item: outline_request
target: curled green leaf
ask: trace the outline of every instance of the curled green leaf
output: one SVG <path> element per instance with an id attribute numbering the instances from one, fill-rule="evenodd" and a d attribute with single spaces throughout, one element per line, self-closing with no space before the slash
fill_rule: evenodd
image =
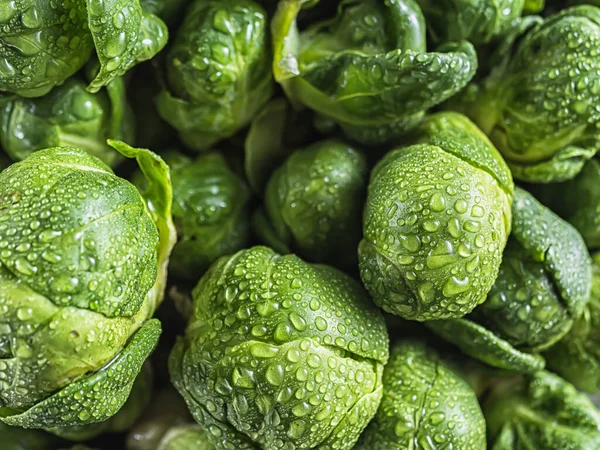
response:
<path id="1" fill-rule="evenodd" d="M 303 0 L 284 0 L 279 3 L 272 25 L 274 52 L 273 73 L 292 102 L 306 106 L 334 120 L 350 138 L 370 145 L 385 142 L 415 127 L 428 109 L 442 102 L 461 90 L 475 74 L 477 58 L 473 45 L 465 41 L 446 44 L 433 53 L 426 52 L 424 20 L 419 6 L 412 0 L 401 0 L 388 2 L 345 0 L 339 2 L 338 12 L 335 18 L 319 22 L 304 30 L 298 28 L 297 17 L 301 10 L 312 5 Z"/>
<path id="2" fill-rule="evenodd" d="M 94 0 L 59 2 L 40 0 L 25 0 L 17 2 L 8 2 L 3 6 L 0 18 L 4 24 L 0 32 L 0 91 L 6 91 L 25 97 L 38 97 L 46 94 L 54 87 L 59 85 L 85 65 L 95 51 L 100 64 L 99 72 L 88 88 L 90 92 L 96 92 L 115 78 L 123 75 L 134 65 L 155 55 L 166 44 L 167 36 L 166 25 L 159 19 L 142 8 L 138 0 Z"/>

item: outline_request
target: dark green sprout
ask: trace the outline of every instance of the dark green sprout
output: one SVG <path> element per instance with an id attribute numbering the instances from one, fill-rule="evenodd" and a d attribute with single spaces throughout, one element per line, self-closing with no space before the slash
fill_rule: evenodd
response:
<path id="1" fill-rule="evenodd" d="M 173 217 L 178 233 L 178 241 L 173 250 L 170 266 L 173 275 L 195 281 L 205 272 L 212 263 L 222 256 L 234 253 L 246 246 L 249 238 L 250 218 L 248 207 L 250 196 L 249 189 L 241 179 L 231 170 L 222 154 L 217 152 L 211 152 L 192 160 L 184 156 L 172 166 L 173 194 Z"/>
<path id="2" fill-rule="evenodd" d="M 252 118 L 271 97 L 273 84 L 269 63 L 271 57 L 268 42 L 268 25 L 266 13 L 260 5 L 251 0 L 196 0 L 186 11 L 184 21 L 172 41 L 166 56 L 165 80 L 166 86 L 157 96 L 157 106 L 162 118 L 179 131 L 181 138 L 188 147 L 198 150 L 209 148 L 215 143 L 234 134 L 249 124 Z"/>
<path id="3" fill-rule="evenodd" d="M 365 157 L 354 148 L 338 140 L 326 140 L 292 153 L 284 163 L 271 176 L 266 188 L 264 205 L 255 218 L 256 232 L 267 243 L 283 253 L 293 252 L 310 261 L 327 263 L 344 269 L 357 263 L 357 247 L 361 237 L 362 211 L 366 193 L 368 170 Z"/>

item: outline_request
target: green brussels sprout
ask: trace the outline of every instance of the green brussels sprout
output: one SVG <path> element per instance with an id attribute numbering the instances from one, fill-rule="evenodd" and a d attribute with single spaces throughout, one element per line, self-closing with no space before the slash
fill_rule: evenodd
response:
<path id="1" fill-rule="evenodd" d="M 126 100 L 124 82 L 122 78 L 115 78 L 108 85 L 105 92 L 101 91 L 95 94 L 86 91 L 85 82 L 72 78 L 45 96 L 31 99 L 15 96 L 0 98 L 0 143 L 7 153 L 16 161 L 21 161 L 35 151 L 51 147 L 70 146 L 78 147 L 99 158 L 111 167 L 122 161 L 122 156 L 106 143 L 107 138 L 127 140 L 133 139 L 133 123 Z"/>
<path id="2" fill-rule="evenodd" d="M 600 412 L 594 406 L 587 396 L 577 391 L 574 386 L 555 375 L 541 371 L 525 377 L 517 383 L 513 381 L 498 384 L 483 405 L 483 410 L 487 425 L 489 448 L 493 450 L 517 450 L 524 449 L 547 450 L 578 450 L 600 448 Z"/>
<path id="3" fill-rule="evenodd" d="M 2 440 L 2 446 L 3 450 L 54 450 L 60 446 L 62 441 L 58 438 L 40 430 L 28 430 L 18 427 L 12 427 L 0 422 L 0 436 Z"/>
<path id="4" fill-rule="evenodd" d="M 575 227 L 580 232 L 589 248 L 593 250 L 600 249 L 600 160 L 594 158 L 588 162 L 576 177 L 563 183 L 534 186 L 533 191 L 537 197 Z"/>
<path id="5" fill-rule="evenodd" d="M 386 366 L 383 375 L 383 399 L 375 417 L 363 434 L 355 450 L 383 450 L 416 448 L 420 449 L 443 448 L 458 450 L 486 450 L 485 421 L 475 393 L 471 388 L 440 356 L 436 351 L 417 341 L 404 341 L 392 346 L 390 361 Z"/>
<path id="6" fill-rule="evenodd" d="M 198 425 L 185 425 L 172 428 L 168 431 L 160 442 L 156 450 L 217 450 L 216 446 L 210 443 L 209 432 L 203 429 Z"/>
<path id="7" fill-rule="evenodd" d="M 9 425 L 31 428 L 48 428 L 76 426 L 108 420 L 122 407 L 145 360 L 156 345 L 160 332 L 160 322 L 150 318 L 163 296 L 166 280 L 166 268 L 175 233 L 171 218 L 171 189 L 168 168 L 160 158 L 148 150 L 134 149 L 121 142 L 108 141 L 126 157 L 136 158 L 149 183 L 144 199 L 132 184 L 116 176 L 104 163 L 80 149 L 69 147 L 41 150 L 0 173 L 0 304 L 0 358 L 0 420 Z"/>
<path id="8" fill-rule="evenodd" d="M 231 136 L 249 124 L 253 117 L 269 99 L 273 90 L 272 76 L 269 65 L 270 53 L 268 42 L 268 23 L 266 13 L 261 6 L 251 0 L 196 0 L 186 12 L 185 18 L 172 43 L 166 58 L 166 81 L 168 86 L 157 95 L 157 108 L 163 119 L 177 129 L 183 142 L 192 149 L 201 150 L 209 148 L 218 141 Z"/>
<path id="9" fill-rule="evenodd" d="M 212 152 L 200 156 L 193 161 L 182 155 L 178 155 L 179 161 L 172 165 L 173 189 L 173 217 L 178 233 L 178 241 L 173 250 L 170 262 L 170 269 L 173 275 L 195 281 L 205 272 L 212 263 L 222 256 L 234 253 L 246 246 L 249 239 L 250 219 L 248 208 L 250 194 L 246 185 L 228 166 L 223 154 Z M 167 157 L 167 162 L 176 159 Z"/>
<path id="10" fill-rule="evenodd" d="M 582 238 L 575 229 L 538 202 L 527 191 L 517 188 L 514 195 L 512 233 L 504 253 L 499 274 L 485 302 L 479 306 L 468 316 L 447 321 L 435 321 L 427 324 L 435 333 L 458 346 L 465 353 L 495 367 L 522 372 L 531 372 L 543 369 L 544 359 L 536 353 L 548 348 L 565 336 L 582 313 L 589 299 L 592 279 L 590 258 Z"/>
<path id="11" fill-rule="evenodd" d="M 321 20 L 304 30 L 298 28 L 297 17 L 303 10 L 317 4 L 312 0 L 281 0 L 272 23 L 274 50 L 273 70 L 275 77 L 291 100 L 315 110 L 339 124 L 347 136 L 364 144 L 376 144 L 386 142 L 418 124 L 426 110 L 444 101 L 464 88 L 474 75 L 477 67 L 477 55 L 472 45 L 466 41 L 445 44 L 434 53 L 427 53 L 424 18 L 415 0 L 397 0 L 384 2 L 377 0 L 340 0 L 337 17 L 330 20 Z"/>
<path id="12" fill-rule="evenodd" d="M 495 148 L 476 126 L 465 117 L 456 113 L 441 113 L 428 117 L 419 130 L 416 144 L 391 151 L 376 165 L 371 175 L 363 222 L 364 237 L 359 246 L 359 263 L 362 280 L 378 305 L 388 312 L 408 319 L 421 321 L 462 317 L 484 301 L 496 278 L 510 229 L 513 186 L 510 171 Z"/>
<path id="13" fill-rule="evenodd" d="M 147 361 L 134 382 L 129 396 L 120 410 L 113 416 L 102 422 L 91 423 L 69 427 L 49 428 L 45 430 L 67 440 L 79 442 L 89 440 L 108 433 L 122 433 L 131 427 L 138 419 L 149 403 L 152 390 L 153 376 L 151 367 Z"/>
<path id="14" fill-rule="evenodd" d="M 593 278 L 590 299 L 581 317 L 577 320 L 568 334 L 544 354 L 549 368 L 561 376 L 581 390 L 592 393 L 600 393 L 600 254 L 596 253 L 593 257 Z"/>
<path id="15" fill-rule="evenodd" d="M 268 244 L 282 253 L 296 253 L 301 257 L 310 261 L 328 263 L 343 269 L 357 263 L 356 249 L 361 238 L 362 214 L 368 175 L 366 158 L 352 147 L 338 140 L 327 140 L 294 152 L 271 176 L 266 189 L 264 206 L 256 216 L 256 232 Z"/>
<path id="16" fill-rule="evenodd" d="M 515 178 L 525 181 L 545 183 L 563 181 L 574 177 L 600 147 L 600 112 L 594 107 L 600 100 L 600 60 L 594 54 L 600 43 L 600 9 L 590 6 L 580 6 L 562 10 L 528 30 L 512 49 L 503 52 L 509 55 L 501 65 L 497 66 L 484 82 L 474 101 L 465 107 L 471 117 L 491 139 L 507 161 Z"/>
<path id="17" fill-rule="evenodd" d="M 527 0 L 417 0 L 427 21 L 429 33 L 435 42 L 442 43 L 450 41 L 468 40 L 476 45 L 484 44 L 498 38 L 508 31 L 513 25 L 515 20 L 521 16 Z M 540 6 L 535 12 L 540 12 L 543 6 Z"/>
<path id="18" fill-rule="evenodd" d="M 194 313 L 189 322 L 185 338 L 179 340 L 173 349 L 169 363 L 172 382 L 183 397 L 196 421 L 210 432 L 207 437 L 217 450 L 234 449 L 247 450 L 306 449 L 314 448 L 346 450 L 352 448 L 362 431 L 375 414 L 382 395 L 382 371 L 388 357 L 388 335 L 382 315 L 374 306 L 360 284 L 345 274 L 329 266 L 308 264 L 294 255 L 280 256 L 267 247 L 254 247 L 216 261 L 194 289 Z"/>
<path id="19" fill-rule="evenodd" d="M 90 92 L 96 92 L 116 77 L 123 75 L 137 63 L 152 58 L 167 42 L 167 26 L 157 17 L 144 10 L 137 0 L 96 0 L 74 1 L 21 0 L 4 2 L 0 11 L 0 21 L 4 24 L 0 31 L 0 91 L 6 91 L 25 97 L 35 97 L 44 95 L 81 69 L 90 58 L 94 48 L 101 68 L 88 87 Z"/>

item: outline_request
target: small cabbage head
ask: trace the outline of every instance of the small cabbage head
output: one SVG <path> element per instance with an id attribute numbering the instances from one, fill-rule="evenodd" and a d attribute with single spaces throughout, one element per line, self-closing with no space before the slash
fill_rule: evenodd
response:
<path id="1" fill-rule="evenodd" d="M 452 41 L 468 40 L 477 46 L 499 38 L 514 26 L 514 21 L 520 17 L 527 3 L 532 0 L 417 0 L 427 21 L 428 31 L 434 42 L 441 43 Z M 527 12 L 538 12 L 542 9 L 540 4 L 538 9 L 534 11 L 530 10 Z"/>
<path id="2" fill-rule="evenodd" d="M 134 149 L 118 141 L 109 142 L 127 157 L 135 158 L 149 180 L 144 199 L 133 185 L 117 176 L 101 161 L 74 147 L 60 147 L 41 150 L 0 173 L 0 302 L 3 306 L 0 313 L 0 419 L 7 424 L 29 428 L 48 428 L 77 426 L 108 420 L 122 407 L 144 362 L 156 345 L 160 332 L 160 323 L 151 316 L 162 298 L 166 280 L 166 267 L 175 232 L 171 220 L 171 191 L 168 167 L 160 158 L 148 150 Z"/>
<path id="3" fill-rule="evenodd" d="M 198 150 L 207 149 L 218 141 L 231 136 L 249 124 L 252 118 L 270 98 L 274 85 L 270 68 L 271 54 L 268 41 L 268 21 L 266 13 L 261 6 L 252 0 L 196 0 L 187 11 L 184 21 L 174 38 L 166 56 L 166 87 L 157 96 L 157 108 L 163 119 L 179 131 L 182 140 L 188 147 Z"/>
<path id="4" fill-rule="evenodd" d="M 541 371 L 525 376 L 519 381 L 512 379 L 497 385 L 483 404 L 483 410 L 487 425 L 489 448 L 496 450 L 512 450 L 528 448 L 539 450 L 576 449 L 594 449 L 600 447 L 600 413 L 586 395 L 577 391 L 574 386 L 557 376 L 546 371 Z"/>
<path id="5" fill-rule="evenodd" d="M 167 41 L 167 26 L 157 17 L 142 8 L 138 0 L 96 0 L 74 1 L 18 0 L 3 3 L 0 21 L 4 24 L 0 30 L 0 91 L 5 91 L 25 97 L 38 97 L 46 94 L 82 68 L 95 52 L 100 64 L 99 71 L 88 87 L 90 92 L 96 92 L 116 77 L 121 76 L 138 63 L 151 58 L 160 51 Z"/>
<path id="6" fill-rule="evenodd" d="M 582 315 L 575 323 L 569 333 L 555 345 L 548 350 L 544 355 L 551 370 L 557 373 L 581 390 L 591 393 L 600 393 L 600 254 L 596 253 L 592 258 L 593 266 L 592 288 L 589 302 L 586 306 Z"/>
<path id="7" fill-rule="evenodd" d="M 441 337 L 459 346 L 464 353 L 495 367 L 522 372 L 531 372 L 543 369 L 544 359 L 536 354 L 554 344 L 566 335 L 583 312 L 589 299 L 592 282 L 591 260 L 582 238 L 575 229 L 538 202 L 527 191 L 517 188 L 514 195 L 512 233 L 504 253 L 498 276 L 485 302 L 464 318 L 438 322 L 431 322 L 427 325 Z"/>
<path id="8" fill-rule="evenodd" d="M 381 399 L 383 367 L 388 358 L 388 335 L 383 317 L 358 282 L 332 267 L 306 263 L 294 255 L 281 256 L 267 247 L 254 247 L 216 261 L 193 290 L 194 310 L 184 337 L 174 346 L 169 363 L 172 382 L 183 397 L 196 421 L 203 427 L 210 430 L 209 439 L 216 449 L 265 450 L 322 448 L 351 449 L 368 423 L 374 416 Z"/>
<path id="9" fill-rule="evenodd" d="M 362 211 L 366 194 L 368 171 L 366 159 L 358 150 L 338 140 L 327 140 L 294 152 L 272 175 L 266 187 L 264 206 L 255 217 L 257 234 L 267 243 L 283 253 L 295 253 L 307 260 L 327 263 L 343 269 L 357 263 L 357 247 L 361 237 Z"/>
<path id="10" fill-rule="evenodd" d="M 250 193 L 245 183 L 231 170 L 222 154 L 217 152 L 210 152 L 192 160 L 182 155 L 165 157 L 168 163 L 176 159 L 175 164 L 171 165 L 173 184 L 173 218 L 178 234 L 178 241 L 173 250 L 170 262 L 170 271 L 174 276 L 188 279 L 194 282 L 221 256 L 232 254 L 246 247 L 249 238 L 250 224 L 250 215 L 248 208 Z"/>
<path id="11" fill-rule="evenodd" d="M 467 41 L 446 44 L 433 53 L 426 50 L 425 22 L 418 4 L 413 0 L 380 1 L 376 0 L 339 0 L 337 16 L 330 20 L 319 20 L 307 29 L 298 29 L 297 16 L 318 2 L 310 0 L 281 0 L 273 20 L 272 28 L 274 51 L 273 72 L 289 98 L 294 102 L 314 110 L 339 124 L 347 136 L 364 144 L 377 144 L 385 142 L 416 126 L 427 110 L 449 98 L 464 88 L 474 75 L 477 67 L 477 57 L 473 46 Z"/>
<path id="12" fill-rule="evenodd" d="M 504 62 L 496 67 L 466 109 L 471 117 L 491 139 L 508 163 L 515 178 L 524 181 L 544 183 L 563 181 L 574 177 L 600 147 L 600 113 L 596 107 L 600 100 L 600 60 L 595 54 L 600 44 L 600 8 L 588 5 L 565 9 L 528 29 L 512 48 L 506 48 Z"/>
<path id="13" fill-rule="evenodd" d="M 407 319 L 421 321 L 462 317 L 484 301 L 496 278 L 510 229 L 513 186 L 510 171 L 495 148 L 476 126 L 464 116 L 456 113 L 440 113 L 427 118 L 417 133 L 416 144 L 392 150 L 372 170 L 363 220 L 363 238 L 359 247 L 359 263 L 362 280 L 378 305 L 388 312 Z"/>
<path id="14" fill-rule="evenodd" d="M 104 90 L 94 94 L 87 91 L 85 83 L 77 78 L 71 78 L 44 96 L 36 98 L 27 98 L 12 96 L 0 99 L 0 143 L 10 157 L 16 161 L 21 161 L 35 151 L 51 147 L 76 146 L 97 157 L 111 167 L 122 161 L 123 157 L 105 142 L 109 138 L 128 141 L 133 139 L 133 121 L 127 103 L 123 78 L 114 78 Z"/>
<path id="15" fill-rule="evenodd" d="M 430 442 L 432 436 L 438 436 L 435 441 L 437 447 L 461 450 L 482 450 L 486 448 L 485 421 L 475 393 L 466 381 L 459 376 L 440 356 L 435 350 L 418 341 L 402 341 L 392 346 L 390 361 L 385 367 L 383 377 L 383 398 L 376 415 L 363 434 L 355 450 L 382 450 L 417 448 L 432 448 Z"/>

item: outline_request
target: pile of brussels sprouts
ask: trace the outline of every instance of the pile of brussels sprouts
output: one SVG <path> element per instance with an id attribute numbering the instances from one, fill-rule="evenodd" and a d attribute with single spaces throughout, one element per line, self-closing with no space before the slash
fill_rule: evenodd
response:
<path id="1" fill-rule="evenodd" d="M 0 0 L 0 449 L 17 450 L 600 450 L 600 361 L 600 153 L 600 0 Z"/>

